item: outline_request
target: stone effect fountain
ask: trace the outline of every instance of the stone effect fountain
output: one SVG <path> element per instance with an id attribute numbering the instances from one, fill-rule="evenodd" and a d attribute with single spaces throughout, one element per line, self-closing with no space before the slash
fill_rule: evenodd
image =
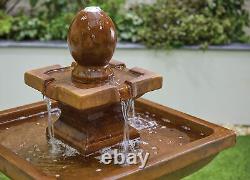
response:
<path id="1" fill-rule="evenodd" d="M 76 62 L 72 63 L 71 67 L 64 68 L 57 65 L 34 70 L 25 73 L 25 83 L 41 92 L 46 96 L 59 102 L 59 106 L 61 110 L 61 115 L 59 119 L 54 125 L 54 131 L 55 137 L 72 146 L 78 150 L 83 154 L 90 154 L 104 147 L 110 146 L 122 141 L 123 135 L 123 124 L 124 124 L 120 102 L 121 100 L 134 99 L 139 97 L 145 93 L 162 87 L 162 77 L 152 72 L 139 68 L 127 69 L 124 63 L 116 61 L 110 61 L 113 55 L 115 48 L 117 39 L 115 27 L 111 19 L 100 9 L 96 7 L 89 7 L 79 12 L 75 17 L 70 27 L 68 34 L 68 44 L 71 54 Z M 130 127 L 129 137 L 136 138 L 140 136 L 135 129 Z"/>
<path id="2" fill-rule="evenodd" d="M 55 100 L 52 105 L 61 109 L 61 116 L 54 118 L 54 137 L 77 149 L 81 153 L 71 157 L 56 157 L 50 153 L 47 140 L 44 134 L 47 127 L 47 133 L 51 136 L 46 124 L 46 107 L 44 102 L 36 103 L 0 112 L 0 170 L 14 179 L 79 179 L 83 178 L 90 179 L 112 179 L 123 178 L 136 179 L 140 178 L 153 179 L 164 176 L 168 179 L 179 179 L 197 170 L 207 164 L 222 150 L 235 145 L 235 133 L 224 128 L 197 118 L 140 98 L 144 94 L 162 87 L 162 77 L 155 73 L 139 68 L 126 69 L 125 64 L 111 59 L 115 49 L 117 39 L 113 22 L 102 10 L 96 7 L 89 7 L 77 13 L 72 23 L 68 35 L 68 43 L 70 51 L 75 61 L 68 68 L 57 65 L 32 70 L 25 73 L 25 83 L 41 92 L 45 96 Z M 130 127 L 128 133 L 131 139 L 140 137 L 141 142 L 140 149 L 151 154 L 144 170 L 140 170 L 137 165 L 129 166 L 102 165 L 90 154 L 105 147 L 114 145 L 122 141 L 124 126 L 124 115 L 120 104 L 136 98 L 136 118 L 146 123 L 153 122 L 153 126 L 141 129 Z"/>

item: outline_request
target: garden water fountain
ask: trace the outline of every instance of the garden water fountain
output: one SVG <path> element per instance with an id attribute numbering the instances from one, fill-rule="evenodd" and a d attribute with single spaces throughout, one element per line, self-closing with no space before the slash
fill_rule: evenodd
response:
<path id="1" fill-rule="evenodd" d="M 149 101 L 140 98 L 144 93 L 162 88 L 162 77 L 155 73 L 139 68 L 128 69 L 123 62 L 111 60 L 115 49 L 117 39 L 113 22 L 102 10 L 96 7 L 87 7 L 76 15 L 70 27 L 68 35 L 68 43 L 71 54 L 75 61 L 68 68 L 55 65 L 25 72 L 25 83 L 44 94 L 46 103 L 40 102 L 0 112 L 0 170 L 7 175 L 14 179 L 76 179 L 87 178 L 91 179 L 110 178 L 128 178 L 132 179 L 146 177 L 151 179 L 164 176 L 170 179 L 177 179 L 185 176 L 197 170 L 207 164 L 221 151 L 235 144 L 235 136 L 234 132 L 202 120 Z M 122 166 L 116 165 L 107 165 L 100 163 L 97 157 L 104 151 L 110 151 L 114 147 L 123 146 L 121 151 L 125 153 L 130 150 L 132 142 L 137 143 L 135 149 L 151 153 L 145 169 L 139 169 L 137 165 Z"/>

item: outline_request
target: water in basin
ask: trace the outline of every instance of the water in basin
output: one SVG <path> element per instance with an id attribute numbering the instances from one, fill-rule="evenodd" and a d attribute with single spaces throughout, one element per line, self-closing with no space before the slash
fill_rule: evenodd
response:
<path id="1" fill-rule="evenodd" d="M 114 171 L 121 168 L 127 168 L 119 165 L 105 165 L 99 162 L 98 158 L 100 151 L 87 157 L 84 157 L 75 150 L 59 141 L 55 141 L 56 147 L 56 151 L 54 151 L 50 143 L 48 143 L 46 136 L 46 132 L 48 117 L 48 112 L 40 112 L 40 113 L 2 123 L 0 126 L 0 143 L 40 169 L 48 175 L 65 178 L 74 176 L 78 177 L 81 176 L 95 177 L 101 176 L 104 172 Z M 149 161 L 157 156 L 159 157 L 164 153 L 173 151 L 177 147 L 182 146 L 191 142 L 207 136 L 201 132 L 195 132 L 187 126 L 178 126 L 170 119 L 145 111 L 139 107 L 136 107 L 134 119 L 129 118 L 128 123 L 139 131 L 140 136 L 140 140 L 130 141 L 130 145 L 134 142 L 136 148 L 150 153 Z M 51 116 L 52 122 L 55 122 L 60 114 L 59 109 L 51 109 Z M 136 167 L 139 165 L 131 165 Z"/>

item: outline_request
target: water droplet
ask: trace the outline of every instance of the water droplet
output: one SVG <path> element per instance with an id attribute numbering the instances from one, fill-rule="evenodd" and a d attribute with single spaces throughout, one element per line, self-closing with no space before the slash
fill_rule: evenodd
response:
<path id="1" fill-rule="evenodd" d="M 40 125 L 40 123 L 36 123 L 36 125 Z"/>
<path id="2" fill-rule="evenodd" d="M 157 150 L 157 147 L 153 147 L 150 149 L 154 150 Z"/>
<path id="3" fill-rule="evenodd" d="M 83 21 L 87 19 L 87 18 L 88 17 L 84 16 L 80 19 Z"/>
<path id="4" fill-rule="evenodd" d="M 25 143 L 23 143 L 19 145 L 21 148 L 24 147 Z"/>
<path id="5" fill-rule="evenodd" d="M 180 127 L 187 131 L 190 131 L 192 129 L 189 127 L 184 125 Z"/>
<path id="6" fill-rule="evenodd" d="M 96 169 L 96 172 L 98 172 L 102 171 L 102 169 Z"/>
<path id="7" fill-rule="evenodd" d="M 9 128 L 6 128 L 7 131 Z"/>
<path id="8" fill-rule="evenodd" d="M 57 178 L 61 176 L 58 174 L 55 175 Z"/>
<path id="9" fill-rule="evenodd" d="M 34 150 L 34 151 L 39 152 L 40 152 L 40 150 L 38 146 L 39 145 L 35 145 L 33 146 Z"/>
<path id="10" fill-rule="evenodd" d="M 161 120 L 167 123 L 171 123 L 171 121 L 170 120 L 165 118 L 161 118 Z"/>
<path id="11" fill-rule="evenodd" d="M 17 119 L 21 120 L 26 119 L 28 117 L 22 116 Z"/>
<path id="12" fill-rule="evenodd" d="M 165 129 L 167 127 L 165 126 L 161 126 L 161 129 Z"/>

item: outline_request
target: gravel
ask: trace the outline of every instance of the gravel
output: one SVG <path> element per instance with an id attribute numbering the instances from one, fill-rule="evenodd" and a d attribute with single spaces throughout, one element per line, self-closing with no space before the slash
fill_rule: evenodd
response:
<path id="1" fill-rule="evenodd" d="M 228 129 L 230 129 L 236 132 L 237 135 L 240 136 L 250 135 L 250 126 L 246 125 L 235 125 L 229 124 L 225 124 L 222 126 Z"/>

